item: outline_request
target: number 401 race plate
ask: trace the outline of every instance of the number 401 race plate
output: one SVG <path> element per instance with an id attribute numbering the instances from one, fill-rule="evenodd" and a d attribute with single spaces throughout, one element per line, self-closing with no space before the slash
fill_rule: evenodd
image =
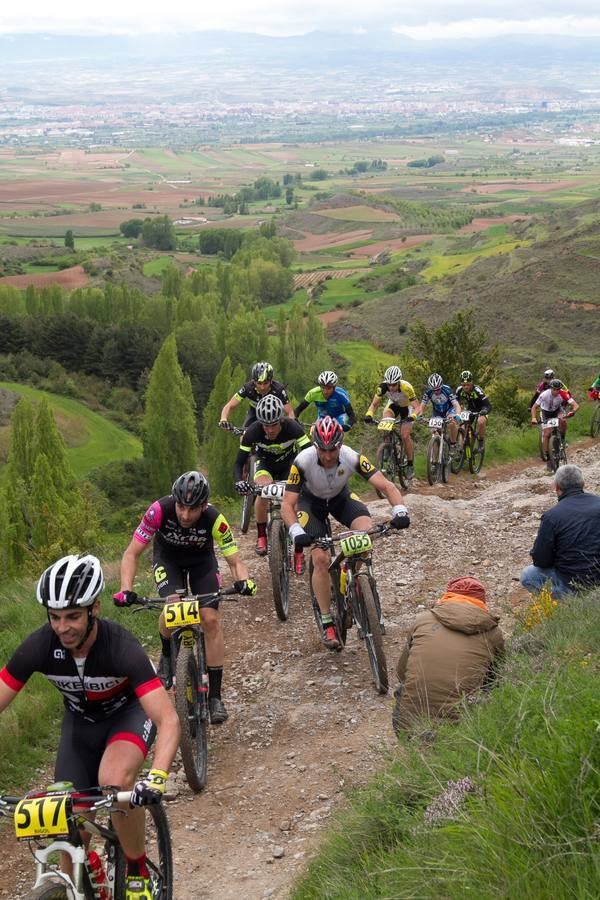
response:
<path id="1" fill-rule="evenodd" d="M 33 798 L 24 798 L 17 804 L 14 815 L 15 836 L 20 839 L 26 839 L 44 835 L 68 835 L 69 831 L 68 815 L 71 811 L 71 798 L 67 795 L 53 795 Z"/>

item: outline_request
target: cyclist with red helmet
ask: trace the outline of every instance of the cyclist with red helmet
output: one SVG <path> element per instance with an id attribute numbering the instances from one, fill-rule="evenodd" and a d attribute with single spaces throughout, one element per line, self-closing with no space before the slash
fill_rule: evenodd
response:
<path id="1" fill-rule="evenodd" d="M 409 526 L 408 511 L 403 504 L 401 492 L 363 455 L 343 444 L 344 432 L 342 426 L 334 419 L 328 416 L 317 421 L 312 431 L 312 446 L 301 451 L 292 463 L 282 506 L 282 516 L 297 551 L 310 546 L 316 538 L 327 536 L 327 516 L 331 515 L 346 528 L 367 531 L 373 524 L 367 507 L 347 486 L 352 475 L 358 475 L 387 497 L 392 509 L 392 527 L 401 529 Z M 330 612 L 330 594 L 328 569 L 329 557 L 327 551 L 316 547 L 311 550 L 313 565 L 312 587 L 321 612 L 323 627 L 323 642 L 328 649 L 338 649 L 339 642 Z"/>

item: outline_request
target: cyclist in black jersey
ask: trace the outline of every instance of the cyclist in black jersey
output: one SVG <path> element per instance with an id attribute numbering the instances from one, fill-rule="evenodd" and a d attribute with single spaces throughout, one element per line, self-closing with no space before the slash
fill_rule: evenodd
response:
<path id="1" fill-rule="evenodd" d="M 481 387 L 475 384 L 472 373 L 468 370 L 464 370 L 460 375 L 461 383 L 457 388 L 455 393 L 462 410 L 467 410 L 472 413 L 477 414 L 477 435 L 479 447 L 483 444 L 485 436 L 487 423 L 487 417 L 492 407 L 489 399 Z"/>
<path id="2" fill-rule="evenodd" d="M 135 807 L 159 802 L 166 786 L 167 775 L 178 747 L 180 730 L 177 714 L 147 654 L 134 636 L 116 623 L 98 618 L 104 579 L 99 560 L 91 555 L 62 557 L 43 573 L 37 585 L 37 600 L 46 609 L 48 622 L 26 638 L 0 672 L 0 712 L 7 708 L 34 672 L 42 673 L 63 694 L 64 714 L 55 769 L 55 780 L 72 782 L 77 789 L 84 789 L 97 785 L 112 785 L 124 790 L 132 788 L 131 802 Z M 151 900 L 152 896 L 145 854 L 143 812 L 135 810 L 125 815 L 114 815 L 113 822 L 127 860 L 126 900 Z M 152 771 L 139 781 L 138 774 L 155 736 L 156 740 Z"/>
<path id="3" fill-rule="evenodd" d="M 220 583 L 218 564 L 214 549 L 217 543 L 228 565 L 239 593 L 254 596 L 256 587 L 240 554 L 227 520 L 208 500 L 210 490 L 208 482 L 202 473 L 194 470 L 183 474 L 173 483 L 171 494 L 156 501 L 147 509 L 122 557 L 121 568 L 121 589 L 113 598 L 117 606 L 128 606 L 137 599 L 133 586 L 139 558 L 153 539 L 153 573 L 159 596 L 166 598 L 189 584 L 192 594 L 203 594 L 217 591 Z M 221 724 L 229 717 L 221 696 L 224 655 L 224 637 L 218 614 L 218 600 L 213 607 L 202 607 L 202 625 L 205 636 L 209 689 L 209 711 L 212 724 Z M 173 676 L 169 633 L 161 614 L 159 625 L 162 643 L 162 654 L 158 671 L 167 687 L 171 686 Z"/>
<path id="4" fill-rule="evenodd" d="M 225 405 L 221 412 L 219 424 L 222 427 L 227 425 L 230 413 L 240 404 L 242 400 L 247 399 L 250 405 L 244 423 L 244 428 L 256 421 L 256 405 L 263 396 L 273 395 L 279 398 L 284 406 L 285 414 L 294 419 L 294 412 L 285 386 L 279 382 L 273 380 L 274 371 L 272 366 L 267 362 L 258 362 L 252 367 L 250 380 L 243 385 L 230 399 Z"/>
<path id="5" fill-rule="evenodd" d="M 249 483 L 243 479 L 244 466 L 253 448 L 257 458 L 254 482 L 260 486 L 287 479 L 292 460 L 303 447 L 310 446 L 310 441 L 301 424 L 294 420 L 285 417 L 283 404 L 280 399 L 272 395 L 268 395 L 259 401 L 256 408 L 256 421 L 246 428 L 241 438 L 239 451 L 235 461 L 233 473 L 236 490 L 243 495 L 249 490 Z M 269 500 L 258 496 L 255 505 L 257 532 L 256 554 L 263 556 L 268 552 L 266 531 Z"/>

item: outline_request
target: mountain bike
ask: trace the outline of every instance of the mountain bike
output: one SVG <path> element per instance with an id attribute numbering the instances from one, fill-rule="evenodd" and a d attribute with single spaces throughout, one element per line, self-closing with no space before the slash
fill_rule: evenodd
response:
<path id="1" fill-rule="evenodd" d="M 110 821 L 101 821 L 104 815 L 128 815 L 121 805 L 129 802 L 132 791 L 120 791 L 113 787 L 91 788 L 77 792 L 71 784 L 64 782 L 51 785 L 45 791 L 29 793 L 22 797 L 0 796 L 0 814 L 13 818 L 15 833 L 18 840 L 27 842 L 35 863 L 35 882 L 24 900 L 123 900 L 125 893 L 126 861 L 116 833 Z M 145 836 L 152 897 L 156 900 L 171 900 L 173 893 L 173 870 L 171 840 L 167 818 L 161 803 L 145 807 Z M 72 863 L 72 875 L 61 871 L 56 863 L 60 853 L 68 855 Z M 91 839 L 88 848 L 84 844 L 84 837 Z"/>
<path id="2" fill-rule="evenodd" d="M 471 474 L 478 474 L 481 469 L 485 452 L 485 442 L 478 443 L 477 430 L 478 413 L 464 410 L 460 412 L 461 422 L 458 432 L 455 450 L 450 462 L 451 473 L 458 474 L 462 468 L 466 458 Z"/>
<path id="3" fill-rule="evenodd" d="M 164 623 L 171 633 L 171 659 L 175 661 L 175 704 L 181 727 L 180 749 L 184 771 L 190 788 L 197 793 L 204 788 L 207 780 L 209 707 L 208 700 L 209 683 L 204 636 L 201 623 L 201 608 L 209 605 L 217 599 L 233 599 L 239 592 L 232 586 L 207 595 L 188 595 L 185 589 L 178 590 L 176 599 L 138 597 L 134 602 L 135 606 L 164 612 Z M 133 612 L 141 612 L 139 608 Z"/>
<path id="4" fill-rule="evenodd" d="M 593 438 L 599 437 L 600 433 L 600 399 L 596 403 L 596 409 L 593 416 L 591 420 L 590 429 L 590 433 Z"/>
<path id="5" fill-rule="evenodd" d="M 250 491 L 255 495 L 270 500 L 267 522 L 267 540 L 269 565 L 271 576 L 274 606 L 278 617 L 281 621 L 287 621 L 289 614 L 289 598 L 290 574 L 293 570 L 293 546 L 288 537 L 288 529 L 281 517 L 281 506 L 285 490 L 286 481 L 277 481 L 262 485 L 249 485 Z"/>
<path id="6" fill-rule="evenodd" d="M 548 444 L 549 464 L 554 473 L 562 465 L 567 464 L 567 459 L 565 439 L 561 433 L 559 427 L 560 419 L 557 417 L 548 419 L 545 423 L 540 423 L 540 432 L 547 429 L 550 430 L 550 436 Z"/>
<path id="7" fill-rule="evenodd" d="M 449 479 L 450 465 L 450 452 L 446 432 L 447 424 L 444 418 L 435 416 L 429 419 L 428 426 L 432 432 L 427 447 L 427 476 L 429 484 L 433 486 L 440 481 L 447 483 Z"/>
<path id="8" fill-rule="evenodd" d="M 377 424 L 377 429 L 382 432 L 383 439 L 376 450 L 376 465 L 390 481 L 400 485 L 403 489 L 407 490 L 411 480 L 408 476 L 408 460 L 403 439 L 397 427 L 403 421 L 399 418 L 395 419 L 387 417 L 379 420 L 373 419 L 373 424 Z M 385 497 L 381 492 L 377 492 L 381 498 Z"/>
<path id="9" fill-rule="evenodd" d="M 252 491 L 242 496 L 242 503 L 240 515 L 240 529 L 243 534 L 247 534 L 250 524 L 254 505 L 255 495 Z M 243 477 L 250 483 L 253 483 L 256 467 L 256 457 L 254 453 L 251 453 L 244 467 Z M 225 423 L 218 426 L 228 431 L 237 436 L 241 436 L 245 430 L 230 423 Z"/>
<path id="10" fill-rule="evenodd" d="M 372 565 L 373 537 L 382 537 L 394 530 L 388 525 L 374 525 L 368 532 L 346 531 L 333 537 L 330 531 L 326 537 L 315 539 L 314 546 L 329 551 L 332 559 L 329 568 L 331 592 L 331 612 L 341 651 L 346 642 L 348 628 L 356 623 L 358 639 L 365 643 L 375 687 L 379 694 L 385 694 L 389 687 L 387 665 L 383 644 L 384 626 L 379 595 Z M 322 624 L 321 613 L 312 586 L 313 563 L 311 558 L 309 569 L 309 582 L 314 616 L 320 634 L 322 634 Z M 339 544 L 339 550 L 335 554 L 335 544 Z"/>

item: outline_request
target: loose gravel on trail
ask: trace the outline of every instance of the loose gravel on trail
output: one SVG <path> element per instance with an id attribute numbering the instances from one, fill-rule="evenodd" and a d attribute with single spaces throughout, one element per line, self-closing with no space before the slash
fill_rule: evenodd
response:
<path id="1" fill-rule="evenodd" d="M 324 827 L 343 808 L 348 792 L 383 767 L 395 743 L 391 727 L 391 694 L 380 698 L 372 687 L 366 652 L 352 632 L 343 653 L 327 652 L 319 642 L 312 617 L 305 577 L 294 580 L 290 621 L 279 623 L 272 602 L 267 561 L 254 556 L 254 525 L 240 545 L 261 585 L 258 597 L 222 606 L 227 652 L 224 696 L 231 716 L 228 722 L 211 733 L 208 788 L 199 796 L 192 795 L 181 772 L 170 776 L 168 810 L 174 846 L 176 900 L 191 900 L 199 896 L 221 900 L 287 898 L 293 881 L 316 850 Z M 545 477 L 541 463 L 529 460 L 486 471 L 476 478 L 466 473 L 451 479 L 450 485 L 431 488 L 420 481 L 406 497 L 412 523 L 409 530 L 376 543 L 375 566 L 387 626 L 384 638 L 392 689 L 396 682 L 394 670 L 406 629 L 419 608 L 438 597 L 450 577 L 472 573 L 485 582 L 491 609 L 501 616 L 504 630 L 511 632 L 515 612 L 527 597 L 517 581 L 520 570 L 527 562 L 541 513 L 555 502 L 551 478 Z M 4 864 L 0 879 L 0 897 L 18 898 L 34 872 L 27 848 L 15 846 L 8 831 L 4 841 Z M 600 491 L 600 457 L 597 444 L 586 443 L 570 450 L 570 460 L 584 468 L 587 490 Z M 369 505 L 375 518 L 385 522 L 390 511 L 386 501 L 373 500 Z"/>

